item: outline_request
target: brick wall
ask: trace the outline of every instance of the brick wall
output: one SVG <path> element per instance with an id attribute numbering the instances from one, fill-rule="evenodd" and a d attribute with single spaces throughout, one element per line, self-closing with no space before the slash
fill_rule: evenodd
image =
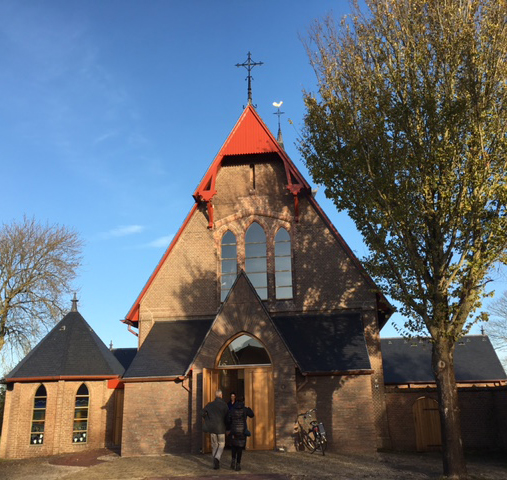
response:
<path id="1" fill-rule="evenodd" d="M 505 406 L 507 402 L 507 387 L 470 387 L 466 388 L 460 388 L 458 392 L 460 405 L 463 446 L 466 450 L 507 450 L 507 414 Z M 416 437 L 414 423 L 413 405 L 420 397 L 429 397 L 438 401 L 436 388 L 398 389 L 389 386 L 386 390 L 386 398 L 389 427 L 393 449 L 397 450 L 416 451 Z"/>
<path id="2" fill-rule="evenodd" d="M 292 427 L 296 411 L 295 380 L 295 364 L 266 312 L 243 277 L 238 282 L 212 327 L 193 365 L 193 374 L 195 381 L 195 389 L 193 393 L 193 401 L 196 413 L 194 421 L 195 429 L 193 437 L 193 451 L 197 451 L 201 448 L 202 442 L 201 412 L 202 406 L 202 373 L 204 368 L 215 369 L 220 354 L 225 346 L 240 332 L 250 334 L 259 340 L 269 353 L 272 362 L 274 403 L 272 406 L 273 410 L 275 434 L 275 446 L 282 446 L 289 447 L 293 444 Z"/>
<path id="3" fill-rule="evenodd" d="M 244 267 L 244 236 L 247 228 L 255 220 L 265 229 L 267 239 L 268 287 L 270 299 L 264 303 L 270 312 L 332 311 L 339 309 L 370 309 L 376 306 L 375 295 L 360 271 L 334 236 L 319 214 L 305 197 L 300 198 L 300 222 L 295 222 L 293 196 L 287 191 L 285 173 L 281 161 L 267 155 L 264 162 L 256 163 L 256 189 L 252 188 L 252 168 L 247 164 L 221 167 L 216 182 L 217 193 L 214 198 L 215 222 L 214 229 L 208 230 L 207 210 L 203 206 L 195 211 L 141 302 L 140 311 L 140 344 L 145 339 L 154 321 L 181 318 L 194 318 L 215 315 L 220 307 L 220 293 L 218 280 L 220 271 L 220 245 L 223 234 L 229 229 L 236 235 L 240 268 Z M 274 293 L 274 237 L 281 226 L 291 234 L 294 298 L 289 301 L 276 301 Z"/>
<path id="4" fill-rule="evenodd" d="M 167 381 L 163 382 L 153 382 L 125 383 L 125 390 L 121 456 L 150 455 L 158 455 L 166 453 L 190 453 L 191 421 L 189 381 L 184 382 Z"/>
<path id="5" fill-rule="evenodd" d="M 47 399 L 44 438 L 43 445 L 30 445 L 30 436 L 35 393 L 41 383 L 16 383 L 11 391 L 7 392 L 4 420 L 4 428 L 0 449 L 0 458 L 23 458 L 81 451 L 91 449 L 102 448 L 110 443 L 111 435 L 111 430 L 113 414 L 113 406 L 112 397 L 114 390 L 107 389 L 107 381 L 85 381 L 90 397 L 87 442 L 76 444 L 72 441 L 73 424 L 76 392 L 83 382 L 67 381 L 42 382 L 46 389 Z"/>
<path id="6" fill-rule="evenodd" d="M 297 397 L 299 414 L 312 408 L 317 408 L 317 419 L 323 423 L 328 437 L 328 448 L 336 452 L 352 454 L 374 454 L 377 450 L 377 443 L 371 392 L 371 380 L 369 375 L 356 376 L 306 377 L 299 376 L 297 383 L 298 393 Z"/>
<path id="7" fill-rule="evenodd" d="M 365 335 L 366 343 L 373 373 L 370 377 L 371 385 L 373 411 L 375 424 L 377 435 L 377 448 L 382 449 L 388 449 L 392 448 L 387 417 L 387 409 L 385 400 L 384 381 L 381 348 L 377 311 L 375 310 L 364 311 L 362 316 L 365 330 Z"/>
<path id="8" fill-rule="evenodd" d="M 214 368 L 221 349 L 239 332 L 247 332 L 260 340 L 272 357 L 275 407 L 276 445 L 290 447 L 294 442 L 292 434 L 293 421 L 298 412 L 300 395 L 296 395 L 295 364 L 264 312 L 279 313 L 329 312 L 347 310 L 363 312 L 368 333 L 366 339 L 375 372 L 373 376 L 320 378 L 313 388 L 318 394 L 313 400 L 329 411 L 328 420 L 332 426 L 331 433 L 339 449 L 370 452 L 388 444 L 387 424 L 382 389 L 382 376 L 375 294 L 361 272 L 320 215 L 305 196 L 301 198 L 299 223 L 295 221 L 294 198 L 286 188 L 286 177 L 282 162 L 276 155 L 246 156 L 234 165 L 226 159 L 216 178 L 214 205 L 214 229 L 208 229 L 207 210 L 202 206 L 193 214 L 142 300 L 140 307 L 140 344 L 144 340 L 155 321 L 213 316 L 220 312 L 192 368 L 191 411 L 189 432 L 191 436 L 190 451 L 198 451 L 202 444 L 201 422 L 199 414 L 202 404 L 202 370 Z M 236 236 L 239 269 L 244 268 L 245 252 L 244 239 L 246 230 L 254 221 L 260 224 L 266 233 L 267 247 L 268 300 L 257 306 L 249 300 L 249 292 L 236 292 L 237 300 L 230 299 L 221 311 L 219 284 L 221 239 L 228 229 Z M 134 444 L 139 444 L 142 452 L 160 452 L 160 430 L 156 434 L 157 439 L 145 439 L 143 434 L 150 426 L 138 427 L 138 434 L 128 433 L 125 426 L 133 418 L 143 426 L 144 422 L 135 410 L 143 404 L 151 404 L 153 392 L 143 384 L 128 384 L 126 392 L 123 447 L 126 454 L 134 454 Z M 274 237 L 281 226 L 291 235 L 294 298 L 278 302 L 275 298 L 274 251 Z M 332 403 L 324 407 L 323 399 L 328 396 Z M 154 424 L 153 415 L 148 415 L 147 425 Z M 344 442 L 348 435 L 353 441 Z"/>

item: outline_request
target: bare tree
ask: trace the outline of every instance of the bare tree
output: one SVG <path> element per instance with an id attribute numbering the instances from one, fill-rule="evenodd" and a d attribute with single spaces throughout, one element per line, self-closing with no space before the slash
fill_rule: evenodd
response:
<path id="1" fill-rule="evenodd" d="M 507 83 L 507 0 L 364 0 L 369 12 L 362 12 L 356 0 L 352 15 L 337 25 L 330 19 L 316 23 L 310 34 L 308 53 L 318 79 L 318 94 L 305 95 L 307 112 L 301 150 L 313 179 L 326 187 L 326 195 L 333 200 L 338 209 L 348 211 L 371 251 L 366 266 L 386 292 L 401 304 L 400 310 L 407 318 L 405 329 L 411 333 L 429 332 L 432 340 L 432 366 L 436 378 L 442 427 L 444 474 L 451 479 L 468 478 L 463 452 L 456 381 L 454 373 L 454 351 L 456 342 L 479 318 L 482 299 L 487 295 L 485 287 L 495 266 L 507 260 Z"/>
<path id="2" fill-rule="evenodd" d="M 489 308 L 490 318 L 485 329 L 497 350 L 503 352 L 507 352 L 507 291 L 505 291 L 499 299 L 494 301 Z"/>
<path id="3" fill-rule="evenodd" d="M 72 281 L 76 278 L 76 272 L 81 263 L 82 242 L 75 232 L 63 226 L 38 224 L 35 220 L 24 217 L 23 221 L 3 224 L 0 230 L 0 353 L 5 346 L 13 352 L 26 353 L 48 328 L 58 320 L 64 311 L 63 298 L 70 294 Z"/>

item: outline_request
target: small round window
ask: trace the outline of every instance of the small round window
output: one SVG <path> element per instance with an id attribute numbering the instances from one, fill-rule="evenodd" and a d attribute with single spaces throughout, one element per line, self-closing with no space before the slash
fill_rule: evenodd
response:
<path id="1" fill-rule="evenodd" d="M 233 340 L 224 350 L 219 361 L 219 367 L 234 366 L 257 365 L 270 365 L 271 363 L 268 353 L 259 341 L 248 335 L 241 335 Z"/>

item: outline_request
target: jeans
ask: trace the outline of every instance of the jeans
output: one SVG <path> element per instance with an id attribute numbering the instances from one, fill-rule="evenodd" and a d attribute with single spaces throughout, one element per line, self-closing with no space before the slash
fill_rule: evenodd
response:
<path id="1" fill-rule="evenodd" d="M 212 456 L 218 460 L 220 460 L 222 454 L 225 446 L 225 434 L 217 434 L 211 433 L 210 436 L 211 438 Z"/>

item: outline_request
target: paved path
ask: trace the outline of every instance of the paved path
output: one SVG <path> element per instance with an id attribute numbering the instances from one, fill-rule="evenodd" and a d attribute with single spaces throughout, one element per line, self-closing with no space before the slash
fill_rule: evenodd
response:
<path id="1" fill-rule="evenodd" d="M 305 452 L 291 453 L 265 452 L 254 452 L 246 451 L 242 463 L 242 471 L 236 472 L 228 468 L 230 461 L 230 452 L 224 452 L 222 467 L 219 471 L 211 469 L 211 459 L 209 455 L 173 455 L 132 457 L 124 458 L 105 450 L 100 451 L 24 460 L 0 460 L 0 479 L 19 480 L 75 480 L 230 480 L 234 477 L 238 480 L 325 480 L 336 479 L 357 480 L 374 479 L 378 480 L 437 479 L 442 477 L 441 457 L 437 454 L 416 454 L 380 453 L 373 457 L 354 457 L 328 452 L 325 457 Z M 507 456 L 485 457 L 477 456 L 469 459 L 468 466 L 470 474 L 477 480 L 507 480 Z"/>

